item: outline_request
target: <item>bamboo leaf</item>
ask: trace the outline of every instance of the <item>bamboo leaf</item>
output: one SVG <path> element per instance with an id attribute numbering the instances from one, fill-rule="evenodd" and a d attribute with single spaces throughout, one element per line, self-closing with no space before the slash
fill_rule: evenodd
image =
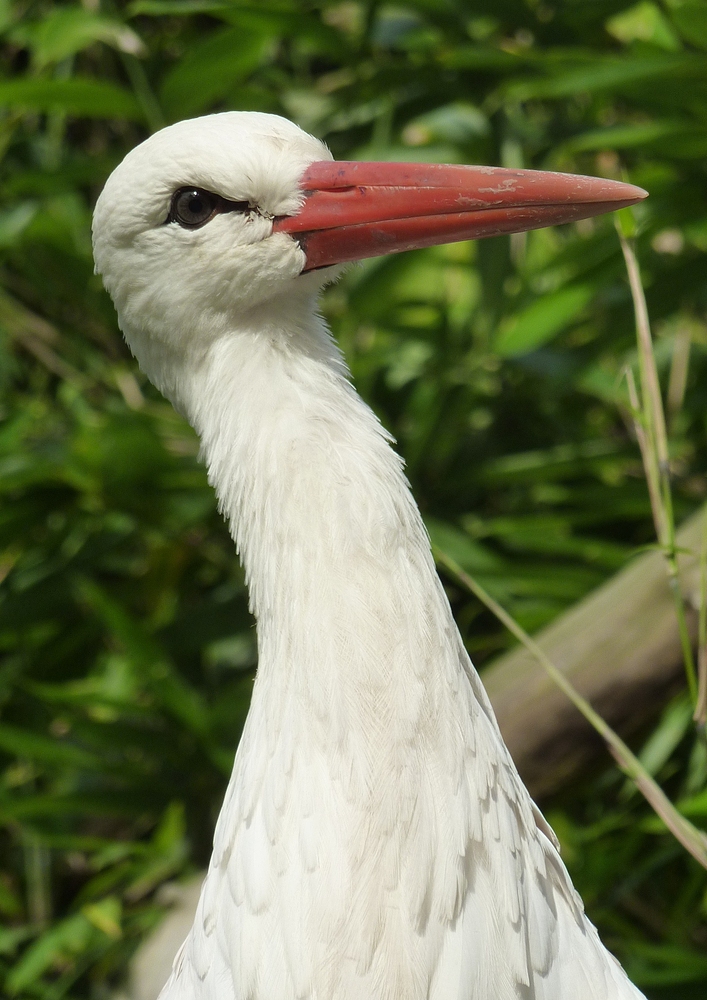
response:
<path id="1" fill-rule="evenodd" d="M 500 356 L 509 357 L 523 354 L 536 349 L 549 341 L 579 317 L 592 299 L 594 292 L 591 287 L 579 285 L 564 288 L 538 299 L 521 312 L 504 320 L 494 342 L 495 349 Z"/>
<path id="2" fill-rule="evenodd" d="M 95 42 L 102 42 L 122 52 L 141 56 L 145 51 L 142 41 L 134 31 L 116 19 L 107 17 L 82 7 L 62 7 L 53 10 L 41 21 L 18 26 L 11 34 L 13 41 L 31 47 L 36 65 L 40 68 L 74 55 Z"/>
<path id="3" fill-rule="evenodd" d="M 626 43 L 636 41 L 647 42 L 669 51 L 677 51 L 680 47 L 680 43 L 670 24 L 658 6 L 649 0 L 643 1 L 608 20 L 606 26 L 608 32 L 620 41 Z"/>
<path id="4" fill-rule="evenodd" d="M 45 737 L 34 730 L 27 730 L 0 722 L 0 747 L 7 752 L 18 757 L 39 761 L 53 767 L 69 767 L 92 770 L 102 769 L 103 763 L 92 754 L 70 743 Z"/>
<path id="5" fill-rule="evenodd" d="M 270 39 L 264 34 L 238 26 L 215 33 L 191 48 L 189 53 L 164 79 L 160 92 L 162 103 L 167 115 L 173 119 L 186 117 L 205 110 L 251 73 L 265 57 L 271 46 Z"/>
<path id="6" fill-rule="evenodd" d="M 125 119 L 139 122 L 144 115 L 132 94 L 115 84 L 104 81 L 78 77 L 72 79 L 60 80 L 23 78 L 0 82 L 0 108 L 41 111 L 62 111 L 76 117 L 115 119 Z"/>
<path id="7" fill-rule="evenodd" d="M 707 8 L 701 0 L 688 0 L 688 2 L 672 5 L 671 14 L 671 19 L 677 28 L 680 34 L 685 40 L 702 49 L 707 49 Z"/>

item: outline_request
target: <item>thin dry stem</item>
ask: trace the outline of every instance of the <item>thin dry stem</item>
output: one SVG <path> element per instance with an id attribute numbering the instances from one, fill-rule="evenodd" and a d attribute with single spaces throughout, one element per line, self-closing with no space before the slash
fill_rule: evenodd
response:
<path id="1" fill-rule="evenodd" d="M 618 735 L 592 707 L 538 645 L 503 607 L 496 601 L 450 557 L 436 546 L 432 546 L 436 560 L 466 588 L 480 600 L 525 647 L 543 668 L 550 677 L 607 743 L 612 754 L 623 772 L 632 779 L 641 793 L 674 836 L 703 867 L 707 868 L 707 836 L 680 814 L 638 759 Z"/>
<path id="2" fill-rule="evenodd" d="M 669 460 L 668 440 L 659 382 L 654 354 L 647 307 L 636 256 L 629 241 L 620 233 L 620 239 L 626 265 L 633 301 L 635 313 L 644 410 L 648 419 L 649 429 L 654 435 L 659 465 L 667 467 Z"/>
<path id="3" fill-rule="evenodd" d="M 631 243 L 617 225 L 620 242 L 626 265 L 635 313 L 639 363 L 641 375 L 641 397 L 639 407 L 642 416 L 646 447 L 641 449 L 652 503 L 657 505 L 654 515 L 659 543 L 664 554 L 669 586 L 674 602 L 688 686 L 693 704 L 697 702 L 697 679 L 691 641 L 686 617 L 684 600 L 680 586 L 671 487 L 668 442 L 664 412 L 653 348 L 647 306 L 636 256 Z M 638 400 L 634 385 L 634 397 Z"/>
<path id="4" fill-rule="evenodd" d="M 699 609 L 698 645 L 698 691 L 693 719 L 699 725 L 704 726 L 707 721 L 707 511 L 703 516 L 703 525 L 700 558 L 700 586 Z"/>
<path id="5" fill-rule="evenodd" d="M 627 367 L 625 371 L 633 424 L 642 458 L 647 484 L 656 534 L 661 546 L 667 535 L 667 529 L 664 523 L 665 514 L 660 495 L 660 478 L 654 452 L 650 447 L 641 417 L 641 408 L 632 368 Z"/>

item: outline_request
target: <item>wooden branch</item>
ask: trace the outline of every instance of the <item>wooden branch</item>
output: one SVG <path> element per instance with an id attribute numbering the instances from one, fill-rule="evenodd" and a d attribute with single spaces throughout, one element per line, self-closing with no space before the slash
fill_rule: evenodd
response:
<path id="1" fill-rule="evenodd" d="M 674 603 L 669 590 L 663 555 L 657 551 L 637 556 L 629 565 L 535 636 L 540 646 L 602 716 L 625 735 L 637 729 L 651 717 L 671 689 L 676 688 L 684 674 Z M 596 753 L 604 750 L 604 744 L 524 648 L 517 648 L 491 664 L 482 674 L 504 737 L 519 770 L 534 797 L 540 797 L 558 788 Z M 699 603 L 699 559 L 703 511 L 691 516 L 676 535 L 678 548 L 690 551 L 679 556 L 681 585 L 687 599 L 689 628 L 694 641 L 697 631 L 697 607 Z"/>

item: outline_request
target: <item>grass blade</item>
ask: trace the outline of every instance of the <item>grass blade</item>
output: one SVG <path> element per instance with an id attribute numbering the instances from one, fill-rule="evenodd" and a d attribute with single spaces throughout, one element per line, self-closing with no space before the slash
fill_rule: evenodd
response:
<path id="1" fill-rule="evenodd" d="M 665 558 L 668 581 L 675 607 L 688 686 L 693 704 L 697 702 L 697 680 L 691 641 L 685 613 L 685 602 L 680 588 L 670 476 L 669 450 L 665 418 L 656 365 L 647 307 L 638 264 L 632 241 L 625 233 L 625 215 L 617 220 L 617 230 L 626 265 L 635 314 L 641 386 L 640 400 L 634 386 L 632 403 L 642 418 L 642 432 L 637 428 L 640 421 L 636 418 L 636 429 L 648 484 L 659 543 Z M 633 382 L 629 378 L 629 392 Z"/>
<path id="2" fill-rule="evenodd" d="M 707 511 L 703 518 L 703 524 L 700 559 L 700 586 L 699 609 L 698 642 L 698 686 L 696 703 L 693 719 L 699 726 L 704 727 L 707 722 Z"/>
<path id="3" fill-rule="evenodd" d="M 432 546 L 437 563 L 444 568 L 460 583 L 480 600 L 525 647 L 562 691 L 606 742 L 612 755 L 623 772 L 632 779 L 641 793 L 674 836 L 703 867 L 707 868 L 707 836 L 681 815 L 631 750 L 617 734 L 574 687 L 563 673 L 506 610 L 452 559 L 437 546 Z"/>

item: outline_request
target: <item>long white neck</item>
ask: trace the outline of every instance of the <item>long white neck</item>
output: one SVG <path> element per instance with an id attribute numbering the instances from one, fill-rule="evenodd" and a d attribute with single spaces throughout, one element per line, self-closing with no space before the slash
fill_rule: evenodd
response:
<path id="1" fill-rule="evenodd" d="M 347 731 L 388 726 L 404 740 L 407 724 L 418 727 L 424 688 L 420 675 L 433 648 L 439 651 L 440 631 L 456 634 L 434 568 L 424 526 L 386 431 L 352 388 L 338 350 L 309 299 L 253 316 L 253 322 L 215 341 L 187 383 L 179 403 L 200 435 L 209 475 L 245 566 L 252 607 L 258 621 L 259 681 L 282 698 L 295 691 L 305 707 L 327 723 L 327 735 L 345 740 Z"/>

